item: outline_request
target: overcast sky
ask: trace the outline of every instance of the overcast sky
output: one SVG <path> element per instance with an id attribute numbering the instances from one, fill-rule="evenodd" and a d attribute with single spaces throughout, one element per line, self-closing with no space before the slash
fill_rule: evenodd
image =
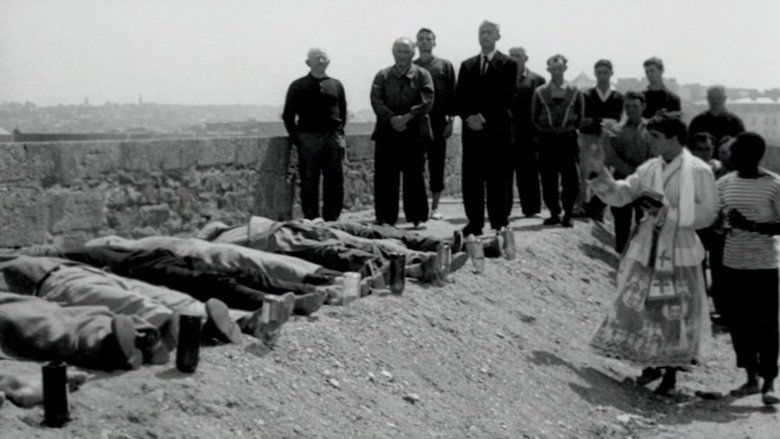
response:
<path id="1" fill-rule="evenodd" d="M 653 54 L 664 59 L 667 75 L 681 82 L 723 83 L 729 86 L 764 88 L 780 87 L 780 0 L 481 0 L 307 0 L 152 0 L 0 0 L 0 101 L 31 101 L 41 105 L 81 103 L 86 96 L 94 104 L 136 101 L 140 93 L 147 102 L 195 104 L 259 104 L 282 105 L 288 82 L 308 72 L 303 59 L 311 46 L 326 47 L 332 60 L 328 73 L 344 82 L 351 111 L 367 107 L 371 80 L 378 70 L 392 63 L 391 44 L 399 35 L 412 37 L 422 25 L 436 31 L 438 45 L 433 53 L 448 59 L 458 68 L 461 61 L 478 52 L 477 27 L 484 18 L 502 25 L 498 48 L 505 53 L 510 46 L 523 45 L 529 50 L 531 68 L 542 73 L 546 57 L 559 51 L 570 59 L 569 79 L 584 71 L 592 76 L 592 64 L 601 57 L 612 59 L 617 77 L 642 76 L 642 61 Z"/>

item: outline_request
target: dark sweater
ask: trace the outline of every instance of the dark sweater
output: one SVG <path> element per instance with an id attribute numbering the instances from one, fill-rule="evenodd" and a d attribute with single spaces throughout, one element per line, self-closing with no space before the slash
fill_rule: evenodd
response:
<path id="1" fill-rule="evenodd" d="M 679 96 L 665 88 L 658 90 L 654 90 L 648 89 L 643 92 L 645 99 L 645 107 L 642 116 L 647 119 L 654 117 L 659 110 L 664 109 L 670 112 L 681 111 L 681 102 Z"/>
<path id="2" fill-rule="evenodd" d="M 604 119 L 612 119 L 619 120 L 622 114 L 624 98 L 620 92 L 613 90 L 608 97 L 606 101 L 602 101 L 597 91 L 596 86 L 584 92 L 584 99 L 585 107 L 584 112 L 585 118 L 592 119 L 591 124 L 580 126 L 580 132 L 584 134 L 601 135 L 601 121 Z"/>
<path id="3" fill-rule="evenodd" d="M 694 117 L 689 126 L 689 145 L 692 145 L 692 140 L 695 134 L 703 132 L 707 132 L 714 137 L 715 145 L 719 145 L 723 138 L 727 136 L 735 136 L 745 130 L 743 122 L 738 116 L 730 112 L 726 111 L 717 116 L 713 115 L 709 110 Z"/>
<path id="4" fill-rule="evenodd" d="M 289 135 L 293 137 L 298 133 L 327 133 L 337 131 L 343 131 L 347 116 L 347 109 L 344 89 L 340 81 L 330 77 L 316 78 L 310 74 L 294 81 L 289 87 L 282 116 L 284 123 Z"/>

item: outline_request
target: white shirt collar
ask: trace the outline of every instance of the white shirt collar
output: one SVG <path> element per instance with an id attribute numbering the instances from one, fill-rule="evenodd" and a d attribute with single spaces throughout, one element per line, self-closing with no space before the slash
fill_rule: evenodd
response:
<path id="1" fill-rule="evenodd" d="M 497 51 L 497 49 L 493 49 L 492 51 L 486 54 L 483 53 L 481 51 L 480 56 L 480 60 L 482 60 L 485 55 L 487 55 L 488 60 L 492 62 L 493 58 L 495 55 Z"/>
<path id="2" fill-rule="evenodd" d="M 610 84 L 610 86 L 606 92 L 602 92 L 600 88 L 598 86 L 594 87 L 602 103 L 607 101 L 612 93 L 616 90 L 614 86 Z"/>

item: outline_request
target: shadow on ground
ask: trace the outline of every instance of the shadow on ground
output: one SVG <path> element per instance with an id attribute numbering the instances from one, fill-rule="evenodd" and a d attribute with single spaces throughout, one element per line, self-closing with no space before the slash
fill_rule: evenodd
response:
<path id="1" fill-rule="evenodd" d="M 602 261 L 614 269 L 617 269 L 619 264 L 620 259 L 618 255 L 611 251 L 597 245 L 581 242 L 579 245 L 580 250 L 589 258 Z"/>
<path id="2" fill-rule="evenodd" d="M 687 393 L 679 393 L 670 398 L 656 395 L 646 388 L 637 386 L 631 378 L 620 381 L 592 367 L 578 367 L 547 351 L 538 350 L 533 352 L 528 361 L 541 366 L 562 366 L 567 368 L 578 376 L 586 385 L 569 381 L 568 386 L 582 399 L 593 405 L 614 407 L 622 412 L 652 418 L 659 424 L 668 426 L 687 424 L 694 422 L 728 423 L 745 418 L 756 412 L 772 416 L 778 412 L 776 408 L 757 407 L 734 405 L 735 399 L 728 396 L 715 400 L 704 400 Z"/>

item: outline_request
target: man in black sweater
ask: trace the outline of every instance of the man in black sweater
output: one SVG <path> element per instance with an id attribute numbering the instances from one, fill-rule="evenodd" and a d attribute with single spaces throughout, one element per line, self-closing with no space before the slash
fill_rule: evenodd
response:
<path id="1" fill-rule="evenodd" d="M 310 73 L 292 83 L 288 90 L 282 117 L 289 135 L 290 143 L 296 146 L 298 155 L 298 171 L 300 175 L 301 206 L 305 218 L 314 219 L 320 216 L 326 220 L 337 220 L 342 209 L 343 197 L 343 174 L 342 163 L 345 147 L 344 127 L 347 116 L 347 110 L 344 89 L 340 81 L 330 77 L 325 73 L 330 61 L 326 52 L 318 48 L 314 48 L 309 51 L 306 62 L 310 69 Z M 321 216 L 319 205 L 319 188 L 321 175 L 323 179 L 323 203 Z"/>
<path id="2" fill-rule="evenodd" d="M 623 95 L 614 88 L 610 81 L 613 74 L 613 67 L 611 61 L 606 59 L 599 59 L 594 66 L 594 72 L 598 84 L 584 92 L 584 119 L 578 135 L 580 163 L 580 192 L 575 207 L 575 213 L 582 213 L 582 211 L 595 220 L 599 221 L 603 219 L 605 204 L 596 196 L 590 197 L 587 183 L 589 155 L 603 148 L 602 141 L 602 122 L 607 121 L 615 123 L 620 119 L 623 112 Z"/>
<path id="3" fill-rule="evenodd" d="M 689 147 L 695 146 L 694 138 L 700 133 L 709 133 L 713 138 L 713 144 L 716 146 L 720 145 L 726 137 L 734 137 L 738 134 L 745 131 L 744 123 L 737 115 L 727 110 L 725 104 L 727 99 L 724 87 L 719 85 L 708 88 L 707 93 L 707 99 L 709 107 L 707 111 L 701 113 L 694 117 L 689 126 Z M 715 147 L 715 153 L 713 158 L 718 159 L 718 149 Z"/>
<path id="4" fill-rule="evenodd" d="M 645 73 L 649 83 L 648 88 L 644 91 L 645 99 L 645 109 L 642 116 L 648 119 L 660 114 L 669 113 L 673 116 L 681 117 L 681 102 L 679 96 L 667 89 L 663 81 L 664 64 L 660 58 L 652 57 L 643 62 Z"/>

